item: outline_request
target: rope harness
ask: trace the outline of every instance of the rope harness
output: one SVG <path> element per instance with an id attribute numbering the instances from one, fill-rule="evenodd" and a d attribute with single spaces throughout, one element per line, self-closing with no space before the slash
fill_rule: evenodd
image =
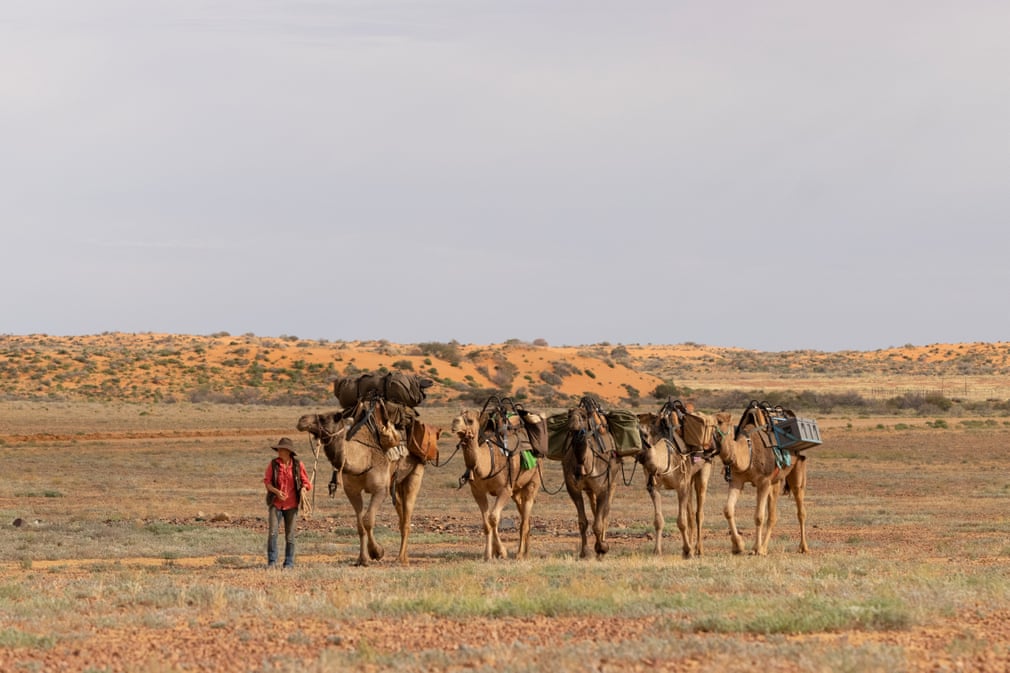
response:
<path id="1" fill-rule="evenodd" d="M 745 437 L 748 448 L 748 462 L 747 466 L 742 468 L 736 464 L 736 458 L 735 451 L 729 462 L 724 461 L 724 478 L 726 482 L 732 482 L 732 470 L 745 471 L 749 470 L 753 462 L 753 443 L 749 434 Z M 715 434 L 718 438 L 719 446 L 725 440 L 726 434 L 720 428 L 716 427 Z M 738 435 L 743 431 L 738 425 L 735 434 L 734 441 L 739 441 Z"/>
<path id="2" fill-rule="evenodd" d="M 597 479 L 606 476 L 608 488 L 611 475 L 609 467 L 611 459 L 615 452 L 607 448 L 604 442 L 602 429 L 606 426 L 596 420 L 605 417 L 602 410 L 594 399 L 589 397 L 584 397 L 580 400 L 579 405 L 586 417 L 586 423 L 588 427 L 570 433 L 571 438 L 570 445 L 573 451 L 578 452 L 578 445 L 583 447 L 590 452 L 592 460 L 588 473 L 581 473 L 586 459 L 580 459 L 575 477 L 579 479 Z M 603 472 L 596 473 L 597 466 L 601 461 L 605 467 Z M 633 478 L 635 467 L 632 471 Z"/>
<path id="3" fill-rule="evenodd" d="M 511 398 L 491 396 L 485 401 L 477 420 L 477 435 L 469 430 L 457 445 L 456 450 L 462 448 L 465 441 L 475 441 L 487 445 L 491 467 L 491 472 L 481 480 L 490 480 L 507 470 L 507 484 L 510 489 L 514 488 L 519 475 L 524 470 L 520 456 L 518 473 L 513 465 L 513 459 L 523 451 L 532 451 L 533 441 L 530 435 L 530 431 L 522 419 L 529 413 L 521 405 L 514 402 Z M 467 469 L 459 480 L 459 488 L 472 479 L 472 469 Z M 522 449 L 522 436 L 520 429 L 525 433 L 530 443 L 530 449 Z M 504 457 L 504 462 L 499 468 L 496 453 Z M 509 421 L 513 418 L 520 418 L 518 426 Z M 510 443 L 510 434 L 514 440 Z"/>

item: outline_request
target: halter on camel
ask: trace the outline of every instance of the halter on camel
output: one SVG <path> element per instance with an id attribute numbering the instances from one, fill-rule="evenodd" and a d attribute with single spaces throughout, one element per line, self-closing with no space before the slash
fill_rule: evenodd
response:
<path id="1" fill-rule="evenodd" d="M 586 427 L 571 431 L 571 445 L 573 449 L 580 443 L 590 450 L 593 458 L 593 470 L 584 476 L 590 478 L 601 475 L 594 474 L 597 459 L 603 460 L 604 464 L 609 465 L 611 451 L 605 445 L 603 437 L 607 430 L 606 418 L 604 413 L 596 400 L 588 396 L 580 399 L 578 406 L 570 411 L 570 418 L 580 411 L 585 415 Z M 605 473 L 609 476 L 609 470 Z"/>
<path id="2" fill-rule="evenodd" d="M 370 393 L 367 397 L 359 401 L 353 409 L 334 414 L 333 421 L 339 425 L 351 420 L 351 426 L 344 431 L 344 441 L 349 441 L 363 427 L 370 431 L 368 441 L 357 440 L 366 445 L 370 445 L 372 440 L 380 450 L 384 450 L 383 439 L 379 424 L 385 427 L 388 423 L 388 416 L 382 399 L 376 395 Z M 339 468 L 334 467 L 328 486 L 328 493 L 330 497 L 334 497 L 341 483 L 341 476 L 345 470 L 343 463 Z M 323 445 L 328 444 L 340 434 L 341 430 L 329 430 L 320 422 L 318 428 L 320 435 L 317 439 Z M 362 476 L 373 468 L 370 466 L 362 471 L 351 476 Z"/>
<path id="3" fill-rule="evenodd" d="M 748 447 L 748 464 L 744 467 L 735 464 L 735 454 L 729 462 L 724 461 L 724 479 L 727 483 L 732 481 L 732 471 L 734 467 L 739 471 L 744 471 L 749 470 L 753 460 L 753 443 L 749 434 L 744 437 Z M 715 432 L 715 437 L 714 441 L 717 442 L 717 446 L 721 447 L 727 435 L 723 430 L 716 425 Z M 739 424 L 734 432 L 734 441 L 739 441 L 740 428 Z"/>
<path id="4" fill-rule="evenodd" d="M 510 398 L 500 398 L 492 396 L 484 404 L 477 418 L 473 418 L 468 410 L 463 413 L 464 423 L 468 426 L 456 447 L 458 451 L 465 442 L 476 441 L 477 445 L 486 445 L 491 469 L 488 475 L 481 477 L 482 481 L 495 478 L 503 471 L 508 470 L 507 481 L 510 489 L 515 482 L 515 476 L 512 472 L 512 458 L 519 449 L 520 441 L 515 442 L 515 446 L 509 446 L 509 436 L 510 430 L 518 431 L 518 427 L 512 426 L 509 422 L 511 408 L 513 417 L 519 418 L 516 406 Z M 472 470 L 468 468 L 459 479 L 459 489 L 473 478 Z M 496 461 L 496 452 L 505 458 L 499 467 Z M 476 431 L 470 428 L 471 424 L 476 426 Z"/>
<path id="5" fill-rule="evenodd" d="M 510 461 L 506 460 L 506 465 L 495 471 L 495 447 L 491 442 L 480 437 L 480 431 L 482 424 L 479 416 L 475 418 L 470 410 L 465 410 L 462 416 L 465 427 L 455 450 L 460 451 L 466 442 L 475 442 L 478 447 L 482 444 L 486 445 L 488 449 L 488 457 L 492 472 L 480 479 L 486 480 L 495 477 L 507 466 Z M 458 488 L 461 488 L 473 478 L 473 471 L 468 467 L 458 481 Z M 472 426 L 477 426 L 474 430 Z"/>

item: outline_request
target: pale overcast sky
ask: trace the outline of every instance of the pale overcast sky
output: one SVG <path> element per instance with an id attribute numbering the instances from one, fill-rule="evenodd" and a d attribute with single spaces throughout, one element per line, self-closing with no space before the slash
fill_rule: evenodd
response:
<path id="1" fill-rule="evenodd" d="M 3 246 L 0 333 L 71 335 L 109 331 L 294 335 L 308 339 L 486 343 L 543 338 L 553 345 L 691 342 L 765 350 L 869 350 L 909 344 L 1010 340 L 1010 3 L 1003 1 L 639 1 L 323 0 L 0 0 L 0 212 Z"/>

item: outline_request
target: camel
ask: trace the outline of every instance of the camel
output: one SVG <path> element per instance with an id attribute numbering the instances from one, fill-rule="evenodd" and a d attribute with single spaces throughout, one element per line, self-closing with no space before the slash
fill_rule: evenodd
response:
<path id="1" fill-rule="evenodd" d="M 357 428 L 350 439 L 346 436 L 354 425 L 354 418 L 345 418 L 342 411 L 307 415 L 298 418 L 297 430 L 308 432 L 320 442 L 354 511 L 360 546 L 359 556 L 356 565 L 363 566 L 383 558 L 385 549 L 376 541 L 373 533 L 376 512 L 388 493 L 392 494 L 397 512 L 401 542 L 397 560 L 402 564 L 408 564 L 407 547 L 411 518 L 424 475 L 425 464 L 423 460 L 405 451 L 389 450 L 380 446 L 376 436 L 366 427 Z M 364 505 L 364 493 L 369 495 L 367 509 Z"/>
<path id="2" fill-rule="evenodd" d="M 580 558 L 588 558 L 588 519 L 586 513 L 586 499 L 593 514 L 594 549 L 598 559 L 610 549 L 606 537 L 612 499 L 618 481 L 617 470 L 621 460 L 617 453 L 614 441 L 608 431 L 605 416 L 594 399 L 585 397 L 580 400 L 579 405 L 568 412 L 568 438 L 561 460 L 566 489 L 577 510 L 580 535 Z"/>
<path id="3" fill-rule="evenodd" d="M 667 402 L 658 413 L 637 414 L 643 437 L 643 449 L 635 456 L 647 475 L 646 487 L 654 505 L 655 554 L 661 555 L 664 520 L 661 490 L 672 490 L 677 493 L 678 503 L 677 523 L 682 539 L 682 554 L 685 559 L 702 555 L 702 529 L 708 484 L 712 469 L 711 460 L 715 450 L 688 446 L 683 439 L 676 408 Z"/>
<path id="4" fill-rule="evenodd" d="M 806 455 L 786 449 L 774 449 L 765 429 L 767 420 L 763 411 L 756 403 L 750 403 L 736 428 L 732 424 L 731 414 L 723 412 L 717 414 L 716 444 L 720 457 L 728 469 L 729 492 L 723 513 L 729 524 L 733 554 L 744 552 L 745 543 L 736 526 L 735 509 L 738 498 L 745 484 L 753 484 L 756 490 L 755 537 L 752 553 L 766 556 L 771 535 L 778 518 L 777 503 L 781 492 L 792 493 L 795 500 L 800 531 L 799 553 L 809 552 L 806 534 L 806 510 L 804 501 L 806 482 Z"/>
<path id="5" fill-rule="evenodd" d="M 459 416 L 453 419 L 451 429 L 459 438 L 459 443 L 467 469 L 466 478 L 481 514 L 485 541 L 483 557 L 486 562 L 494 558 L 507 558 L 507 552 L 499 534 L 500 515 L 509 498 L 515 502 L 519 515 L 519 541 L 516 558 L 526 558 L 528 554 L 532 507 L 542 482 L 540 469 L 522 467 L 521 452 L 530 448 L 528 443 L 524 445 L 521 438 L 526 433 L 518 426 L 503 424 L 487 433 L 489 423 L 494 427 L 504 415 L 479 414 L 470 410 L 463 410 Z"/>

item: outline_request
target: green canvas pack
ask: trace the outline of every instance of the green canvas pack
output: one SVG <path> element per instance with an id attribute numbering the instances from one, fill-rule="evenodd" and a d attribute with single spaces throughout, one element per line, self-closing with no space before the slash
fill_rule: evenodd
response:
<path id="1" fill-rule="evenodd" d="M 553 460 L 561 460 L 564 451 L 569 441 L 568 424 L 568 413 L 553 414 L 547 418 L 548 445 L 547 458 Z"/>
<path id="2" fill-rule="evenodd" d="M 627 410 L 611 410 L 605 414 L 609 432 L 614 442 L 617 453 L 621 456 L 631 456 L 642 450 L 642 444 L 638 418 L 636 414 Z"/>

